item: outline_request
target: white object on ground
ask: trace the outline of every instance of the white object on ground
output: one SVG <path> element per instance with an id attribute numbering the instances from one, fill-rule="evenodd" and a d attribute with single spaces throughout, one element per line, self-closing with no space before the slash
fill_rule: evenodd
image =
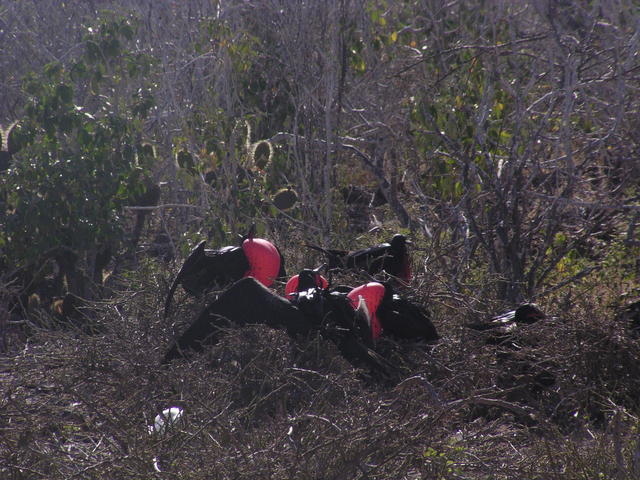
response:
<path id="1" fill-rule="evenodd" d="M 168 428 L 172 427 L 179 422 L 184 412 L 182 408 L 178 407 L 171 407 L 164 410 L 159 414 L 155 417 L 154 424 L 148 427 L 149 433 L 152 434 L 164 434 Z"/>

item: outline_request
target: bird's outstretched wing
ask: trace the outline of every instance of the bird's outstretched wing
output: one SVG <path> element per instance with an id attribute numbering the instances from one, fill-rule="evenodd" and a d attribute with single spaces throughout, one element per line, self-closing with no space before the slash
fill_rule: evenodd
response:
<path id="1" fill-rule="evenodd" d="M 306 247 L 323 253 L 326 257 L 328 261 L 326 266 L 330 269 L 333 268 L 344 268 L 348 267 L 347 262 L 347 257 L 349 254 L 349 252 L 343 250 L 333 249 L 327 249 L 311 244 L 305 244 Z"/>
<path id="2" fill-rule="evenodd" d="M 312 326 L 297 308 L 285 299 L 275 294 L 252 277 L 247 277 L 236 282 L 224 292 L 204 310 L 185 332 L 175 341 L 164 357 L 162 363 L 167 363 L 189 351 L 201 351 L 204 345 L 216 344 L 222 328 L 232 324 L 240 325 L 249 324 L 265 324 L 275 328 L 284 327 L 290 335 L 305 335 L 312 330 Z"/>

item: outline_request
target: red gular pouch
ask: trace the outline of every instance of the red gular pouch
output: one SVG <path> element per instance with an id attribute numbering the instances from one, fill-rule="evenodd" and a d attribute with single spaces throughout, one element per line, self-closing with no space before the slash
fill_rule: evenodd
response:
<path id="1" fill-rule="evenodd" d="M 307 290 L 311 288 L 318 288 L 322 290 L 329 288 L 327 279 L 315 271 L 306 269 L 290 278 L 285 286 L 285 298 L 290 300 L 294 297 L 296 293 Z"/>
<path id="2" fill-rule="evenodd" d="M 355 288 L 347 295 L 353 308 L 356 309 L 360 306 L 360 297 L 365 301 L 367 309 L 369 313 L 370 323 L 371 337 L 374 341 L 380 338 L 382 331 L 382 326 L 377 314 L 377 311 L 385 295 L 386 288 L 383 284 L 376 282 L 371 282 Z"/>
<path id="3" fill-rule="evenodd" d="M 278 276 L 281 269 L 281 256 L 277 248 L 270 242 L 264 239 L 258 238 L 247 238 L 242 243 L 242 249 L 250 266 L 249 270 L 245 273 L 244 277 L 253 277 L 266 287 L 271 287 Z"/>

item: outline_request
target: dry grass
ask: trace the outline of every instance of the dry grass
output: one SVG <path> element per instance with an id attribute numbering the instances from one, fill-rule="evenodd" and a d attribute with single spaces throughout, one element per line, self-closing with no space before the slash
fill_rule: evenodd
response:
<path id="1" fill-rule="evenodd" d="M 92 321 L 98 327 L 93 335 L 79 329 L 37 330 L 18 351 L 2 358 L 0 409 L 0 477 L 9 479 L 46 478 L 158 478 L 435 479 L 633 479 L 638 473 L 637 415 L 640 411 L 640 346 L 614 321 L 610 310 L 588 311 L 587 300 L 555 318 L 521 329 L 516 340 L 521 349 L 497 352 L 495 346 L 486 345 L 482 335 L 461 327 L 479 314 L 460 305 L 455 316 L 437 305 L 435 321 L 443 339 L 436 347 L 383 340 L 378 349 L 400 367 L 397 381 L 383 384 L 343 360 L 334 346 L 320 338 L 290 339 L 284 332 L 257 325 L 228 331 L 223 341 L 202 355 L 161 368 L 158 363 L 173 333 L 201 308 L 194 301 L 179 302 L 171 320 L 162 320 L 161 307 L 167 279 L 151 264 L 123 282 L 131 288 L 97 307 Z M 170 406 L 179 406 L 186 411 L 182 421 L 162 435 L 149 435 L 147 428 L 157 413 Z M 550 386 L 540 385 L 540 380 L 551 377 L 556 381 Z M 162 474 L 154 470 L 153 458 L 158 458 Z"/>

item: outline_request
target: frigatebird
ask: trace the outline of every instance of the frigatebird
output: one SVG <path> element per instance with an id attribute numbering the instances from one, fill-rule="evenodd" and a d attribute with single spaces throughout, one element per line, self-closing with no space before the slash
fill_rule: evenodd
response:
<path id="1" fill-rule="evenodd" d="M 215 250 L 205 248 L 206 241 L 202 241 L 194 248 L 185 261 L 175 278 L 170 288 L 165 304 L 164 315 L 167 316 L 173 296 L 178 285 L 181 284 L 187 293 L 194 296 L 202 295 L 207 290 L 225 288 L 234 282 L 244 277 L 253 277 L 267 287 L 271 286 L 276 278 L 285 277 L 284 258 L 278 248 L 267 240 L 253 237 L 253 228 L 245 238 L 244 236 L 240 246 L 228 246 Z"/>
<path id="2" fill-rule="evenodd" d="M 350 252 L 345 250 L 327 249 L 311 244 L 306 244 L 307 247 L 324 253 L 328 261 L 327 269 L 358 269 L 367 271 L 371 276 L 383 271 L 406 282 L 410 281 L 412 275 L 411 271 L 410 258 L 407 247 L 411 242 L 402 234 L 395 234 L 389 243 L 384 243 L 374 246 Z"/>
<path id="3" fill-rule="evenodd" d="M 371 334 L 374 341 L 383 336 L 388 336 L 400 339 L 418 340 L 432 342 L 440 339 L 437 331 L 431 320 L 430 312 L 425 308 L 397 295 L 389 283 L 371 282 L 353 289 L 347 296 L 355 307 L 361 296 L 363 297 L 371 314 Z"/>
<path id="4" fill-rule="evenodd" d="M 439 336 L 431 320 L 431 314 L 426 308 L 396 294 L 389 283 L 372 282 L 353 288 L 342 286 L 328 287 L 328 282 L 318 273 L 319 269 L 313 270 L 306 269 L 290 279 L 285 288 L 285 296 L 295 303 L 297 298 L 302 298 L 309 294 L 300 292 L 317 290 L 322 291 L 334 298 L 347 297 L 353 309 L 366 308 L 368 312 L 368 326 L 365 334 L 361 324 L 357 329 L 366 343 L 374 342 L 383 335 L 403 339 L 420 340 L 430 342 L 438 340 Z"/>
<path id="5" fill-rule="evenodd" d="M 543 365 L 549 362 L 543 362 L 530 350 L 534 350 L 538 343 L 535 337 L 530 335 L 531 331 L 524 327 L 530 326 L 549 317 L 533 303 L 525 303 L 515 309 L 491 318 L 488 322 L 467 324 L 469 328 L 484 333 L 484 344 L 495 348 L 496 359 L 501 368 L 500 382 L 506 387 L 512 387 L 516 385 L 523 387 L 523 379 L 528 379 L 528 388 L 530 393 L 535 394 L 539 393 L 546 387 L 552 386 L 555 382 L 555 376 L 552 371 Z"/>
<path id="6" fill-rule="evenodd" d="M 500 344 L 510 339 L 513 332 L 521 325 L 530 325 L 546 318 L 546 316 L 534 303 L 525 303 L 515 309 L 494 317 L 487 322 L 467 324 L 467 327 L 477 331 L 490 332 L 490 336 L 487 339 L 487 343 L 494 344 Z"/>
<path id="7" fill-rule="evenodd" d="M 351 301 L 345 293 L 325 288 L 314 288 L 294 293 L 291 302 L 302 312 L 305 317 L 322 336 L 335 344 L 343 356 L 351 363 L 356 366 L 365 365 L 373 372 L 382 373 L 389 378 L 396 367 L 373 350 L 373 337 L 371 333 L 371 314 L 364 299 L 365 293 L 354 306 Z"/>
<path id="8" fill-rule="evenodd" d="M 293 276 L 288 280 L 285 286 L 285 298 L 292 299 L 295 293 L 305 291 L 314 288 L 324 289 L 328 288 L 328 280 L 318 272 L 324 267 L 324 265 L 314 270 L 308 269 L 303 269 L 300 273 Z"/>
<path id="9" fill-rule="evenodd" d="M 530 303 L 526 303 L 513 310 L 493 318 L 491 323 L 495 325 L 514 323 L 518 325 L 530 325 L 546 318 L 546 315 L 539 309 L 537 305 Z"/>
<path id="10" fill-rule="evenodd" d="M 238 281 L 218 296 L 171 346 L 161 362 L 165 364 L 192 351 L 202 351 L 204 346 L 217 343 L 224 329 L 230 325 L 263 324 L 276 328 L 284 328 L 291 337 L 305 337 L 314 332 L 335 343 L 345 358 L 356 366 L 365 365 L 375 372 L 389 376 L 393 366 L 365 344 L 367 337 L 363 332 L 368 329 L 369 313 L 362 302 L 358 308 L 353 308 L 348 298 L 343 294 L 334 294 L 321 288 L 312 288 L 302 292 L 296 292 L 294 300 L 290 301 L 277 295 L 253 278 L 249 277 Z"/>

